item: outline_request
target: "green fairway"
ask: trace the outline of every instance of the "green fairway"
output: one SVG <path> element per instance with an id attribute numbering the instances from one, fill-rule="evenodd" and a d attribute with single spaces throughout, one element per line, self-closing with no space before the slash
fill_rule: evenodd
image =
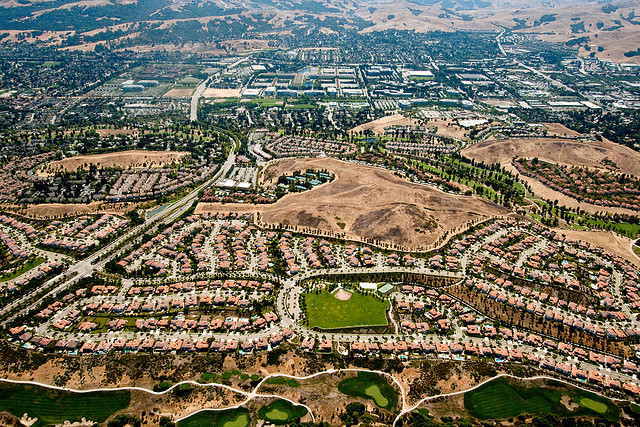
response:
<path id="1" fill-rule="evenodd" d="M 357 292 L 351 292 L 351 298 L 345 301 L 337 300 L 332 293 L 324 291 L 317 294 L 313 293 L 307 294 L 305 298 L 309 326 L 324 329 L 334 329 L 367 326 L 376 326 L 387 325 L 386 311 L 389 309 L 389 302 L 385 300 L 381 300 L 369 295 L 364 295 Z"/>
<path id="2" fill-rule="evenodd" d="M 177 426 L 182 427 L 248 427 L 251 421 L 251 417 L 249 411 L 245 408 L 238 408 L 219 411 L 201 411 L 177 423 Z"/>
<path id="3" fill-rule="evenodd" d="M 557 415 L 561 417 L 586 416 L 598 416 L 610 421 L 617 421 L 619 417 L 619 409 L 609 400 L 592 393 L 558 383 L 557 387 L 541 387 L 500 377 L 464 395 L 464 403 L 467 410 L 473 416 L 482 420 L 495 419 L 504 419 L 518 416 L 522 414 L 536 414 L 547 413 Z M 579 405 L 574 410 L 570 410 L 561 403 L 561 398 L 566 395 Z"/>
<path id="4" fill-rule="evenodd" d="M 268 405 L 261 407 L 258 411 L 258 417 L 277 425 L 281 425 L 288 424 L 306 415 L 308 411 L 304 406 L 295 405 L 288 401 L 280 399 L 275 401 Z"/>
<path id="5" fill-rule="evenodd" d="M 131 398 L 129 390 L 102 392 L 77 393 L 55 390 L 32 385 L 15 384 L 0 382 L 0 412 L 5 411 L 19 417 L 26 413 L 31 417 L 37 417 L 38 421 L 34 425 L 39 426 L 62 423 L 66 420 L 79 420 L 83 417 L 96 422 L 103 422 L 110 416 L 128 406 Z"/>
<path id="6" fill-rule="evenodd" d="M 381 376 L 375 373 L 359 372 L 356 377 L 345 379 L 338 384 L 338 390 L 347 395 L 363 397 L 373 400 L 376 405 L 380 407 L 391 411 L 396 407 L 397 401 L 397 395 L 395 389 Z"/>
<path id="7" fill-rule="evenodd" d="M 299 382 L 294 379 L 285 377 L 283 376 L 275 376 L 277 377 L 272 377 L 266 380 L 264 384 L 275 385 L 286 385 L 290 387 L 299 387 Z"/>
<path id="8" fill-rule="evenodd" d="M 319 108 L 315 105 L 310 104 L 306 104 L 300 103 L 302 104 L 287 104 L 285 108 L 288 109 L 292 109 L 296 110 L 303 109 L 314 109 Z"/>

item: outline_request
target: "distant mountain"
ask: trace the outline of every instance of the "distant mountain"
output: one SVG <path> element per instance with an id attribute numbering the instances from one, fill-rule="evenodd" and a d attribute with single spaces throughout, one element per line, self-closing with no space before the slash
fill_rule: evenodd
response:
<path id="1" fill-rule="evenodd" d="M 371 4 L 358 10 L 357 15 L 373 24 L 362 31 L 368 32 L 392 29 L 424 32 L 437 30 L 446 31 L 478 29 L 490 30 L 503 29 L 520 33 L 535 34 L 547 41 L 564 43 L 578 48 L 581 54 L 622 61 L 640 63 L 640 56 L 632 56 L 634 51 L 640 52 L 640 4 L 632 0 L 613 0 L 609 1 L 593 0 L 451 0 L 393 0 L 387 3 Z"/>
<path id="2" fill-rule="evenodd" d="M 574 45 L 582 54 L 622 60 L 640 60 L 640 56 L 624 56 L 640 48 L 640 7 L 635 0 L 394 0 L 386 2 L 382 0 L 83 0 L 0 0 L 0 43 L 10 43 L 22 40 L 38 43 L 87 48 L 103 47 L 118 48 L 158 43 L 181 46 L 187 43 L 218 43 L 235 39 L 264 39 L 266 34 L 296 34 L 299 30 L 307 34 L 339 34 L 348 31 L 370 32 L 387 30 L 446 31 L 477 29 L 510 31 L 535 34 L 546 40 Z"/>

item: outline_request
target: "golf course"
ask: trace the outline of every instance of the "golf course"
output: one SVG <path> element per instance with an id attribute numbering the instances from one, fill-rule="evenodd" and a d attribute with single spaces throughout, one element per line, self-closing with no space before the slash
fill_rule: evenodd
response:
<path id="1" fill-rule="evenodd" d="M 252 419 L 249 412 L 246 408 L 234 408 L 236 409 L 220 410 L 208 410 L 199 412 L 177 423 L 177 426 L 182 427 L 248 427 Z"/>
<path id="2" fill-rule="evenodd" d="M 258 411 L 258 418 L 263 419 L 277 425 L 283 425 L 288 424 L 306 415 L 308 411 L 304 406 L 295 405 L 286 400 L 278 399 L 268 405 L 261 407 Z"/>
<path id="3" fill-rule="evenodd" d="M 532 382 L 515 380 L 499 377 L 464 395 L 464 404 L 467 411 L 473 416 L 482 420 L 495 419 L 504 419 L 526 414 L 551 413 L 562 417 L 585 416 L 595 416 L 614 422 L 618 421 L 620 413 L 618 408 L 609 400 L 596 394 L 557 382 Z"/>
<path id="4" fill-rule="evenodd" d="M 96 422 L 103 422 L 116 412 L 129 406 L 131 396 L 128 390 L 79 393 L 51 389 L 35 385 L 14 384 L 0 381 L 0 412 L 7 412 L 19 417 L 25 414 L 32 418 L 38 418 L 34 426 L 42 426 L 61 423 L 66 420 L 75 421 L 84 418 Z"/>
<path id="5" fill-rule="evenodd" d="M 361 397 L 372 400 L 379 407 L 392 411 L 396 407 L 398 398 L 397 394 L 394 388 L 389 384 L 385 378 L 375 373 L 363 372 L 358 372 L 357 376 L 343 380 L 338 385 L 338 390 L 347 395 Z"/>

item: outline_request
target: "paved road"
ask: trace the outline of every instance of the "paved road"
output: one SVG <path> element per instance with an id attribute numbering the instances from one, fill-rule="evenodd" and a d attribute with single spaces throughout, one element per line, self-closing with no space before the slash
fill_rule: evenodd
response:
<path id="1" fill-rule="evenodd" d="M 219 71 L 212 75 L 205 80 L 197 87 L 192 96 L 190 106 L 190 121 L 197 121 L 197 111 L 200 97 L 213 77 L 220 73 Z M 232 69 L 241 63 L 246 61 L 250 58 L 246 57 L 240 59 L 227 67 L 227 69 Z"/>
<path id="2" fill-rule="evenodd" d="M 559 87 L 567 91 L 580 94 L 580 95 L 584 96 L 572 88 L 567 86 L 558 80 L 554 79 L 548 75 L 539 70 L 527 65 L 520 61 L 514 60 L 518 65 L 532 72 L 547 81 L 553 86 Z M 502 55 L 507 56 L 507 54 L 502 45 L 502 41 L 501 39 L 505 31 L 503 30 L 496 38 L 498 45 Z M 584 97 L 588 99 L 590 98 Z"/>
<path id="3" fill-rule="evenodd" d="M 199 102 L 199 99 L 206 88 L 209 81 L 210 81 L 211 77 L 209 77 L 200 84 L 196 89 L 193 94 L 191 99 L 190 112 L 190 121 L 197 121 L 197 110 Z"/>
<path id="4" fill-rule="evenodd" d="M 225 176 L 235 163 L 237 143 L 231 149 L 227 159 L 218 172 L 210 179 L 193 190 L 175 203 L 167 206 L 151 218 L 147 218 L 143 224 L 135 227 L 123 235 L 85 259 L 77 262 L 60 274 L 47 281 L 39 288 L 6 306 L 0 310 L 0 317 L 2 317 L 33 297 L 40 296 L 12 316 L 7 318 L 2 322 L 4 326 L 20 315 L 26 314 L 38 304 L 42 299 L 58 294 L 82 278 L 88 277 L 95 271 L 100 269 L 115 256 L 117 247 L 138 235 L 151 226 L 170 222 L 177 218 L 190 208 L 199 195 L 199 193 L 213 184 L 220 178 Z"/>

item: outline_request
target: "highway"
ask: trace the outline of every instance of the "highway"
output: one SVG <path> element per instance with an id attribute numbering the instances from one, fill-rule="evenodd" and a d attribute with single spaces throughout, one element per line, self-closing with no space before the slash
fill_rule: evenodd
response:
<path id="1" fill-rule="evenodd" d="M 210 76 L 201 83 L 197 87 L 192 96 L 190 106 L 190 121 L 197 121 L 197 111 L 200 97 L 213 77 L 220 73 L 220 70 Z M 227 67 L 226 69 L 229 70 L 234 68 L 238 65 L 248 60 L 250 58 L 246 57 L 240 59 Z"/>
<path id="2" fill-rule="evenodd" d="M 197 121 L 197 108 L 199 103 L 199 99 L 206 88 L 208 83 L 213 76 L 212 76 L 203 81 L 196 89 L 193 94 L 191 99 L 190 110 L 190 121 Z"/>

